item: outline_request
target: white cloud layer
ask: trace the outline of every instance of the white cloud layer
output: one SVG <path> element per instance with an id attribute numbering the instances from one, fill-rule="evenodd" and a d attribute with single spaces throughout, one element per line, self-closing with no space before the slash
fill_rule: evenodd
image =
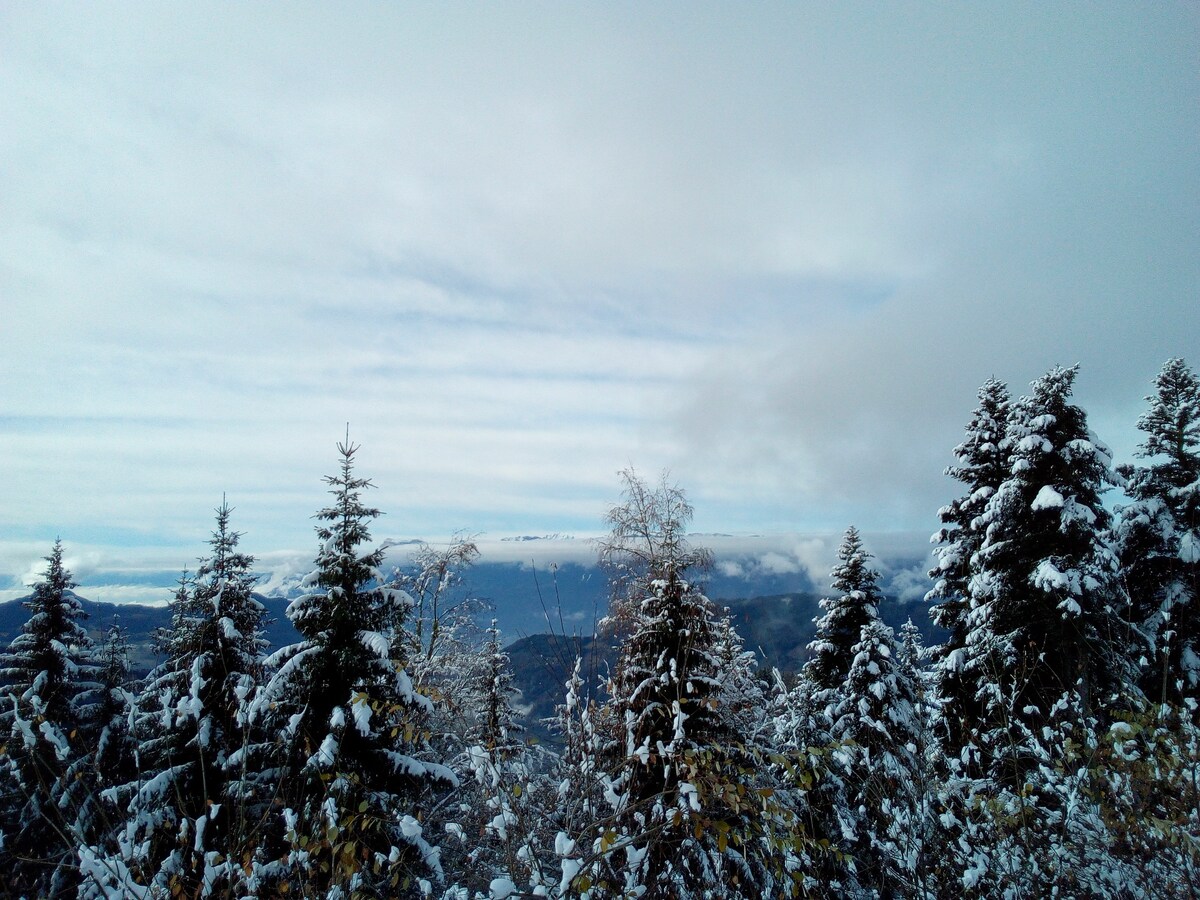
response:
<path id="1" fill-rule="evenodd" d="M 0 537 L 6 574 L 19 583 L 53 538 L 101 548 L 109 569 L 125 547 L 154 548 L 183 562 L 200 553 L 223 491 L 258 553 L 304 546 L 346 421 L 387 516 L 376 532 L 403 536 L 596 530 L 622 467 L 669 468 L 695 501 L 700 529 L 837 533 L 852 521 L 867 530 L 928 531 L 954 488 L 941 477 L 982 381 L 995 373 L 1019 391 L 1054 363 L 1083 363 L 1078 395 L 1122 460 L 1134 450 L 1141 399 L 1166 357 L 1197 354 L 1200 209 L 1200 14 L 1194 4 L 1112 5 L 755 4 L 443 6 L 10 5 L 0 11 L 0 290 L 5 350 L 0 356 Z"/>

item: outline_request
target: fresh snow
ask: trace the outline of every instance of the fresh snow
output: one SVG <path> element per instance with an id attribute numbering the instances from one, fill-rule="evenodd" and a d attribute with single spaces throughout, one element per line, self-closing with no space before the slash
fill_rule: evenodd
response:
<path id="1" fill-rule="evenodd" d="M 1064 503 L 1064 499 L 1062 495 L 1050 485 L 1046 485 L 1041 488 L 1031 505 L 1032 510 L 1056 508 L 1062 507 Z"/>

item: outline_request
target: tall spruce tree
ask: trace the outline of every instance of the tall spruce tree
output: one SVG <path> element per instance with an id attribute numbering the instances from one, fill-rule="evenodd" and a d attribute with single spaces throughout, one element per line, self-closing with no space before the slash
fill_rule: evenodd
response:
<path id="1" fill-rule="evenodd" d="M 251 594 L 259 576 L 252 574 L 253 558 L 238 549 L 241 534 L 229 528 L 231 509 L 225 501 L 216 510 L 216 528 L 210 541 L 211 555 L 201 559 L 194 578 L 182 578 L 172 606 L 172 627 L 159 638 L 165 660 L 152 671 L 140 695 L 134 733 L 140 744 L 138 782 L 124 792 L 128 797 L 128 823 L 122 843 L 126 865 L 140 874 L 140 881 L 154 890 L 209 897 L 231 891 L 240 879 L 242 862 L 252 824 L 242 768 L 248 736 L 245 702 L 261 680 L 264 640 L 261 633 L 265 609 Z"/>
<path id="2" fill-rule="evenodd" d="M 806 681 L 819 693 L 826 703 L 835 703 L 835 696 L 848 675 L 854 656 L 854 648 L 861 638 L 862 629 L 876 619 L 882 595 L 877 584 L 878 573 L 869 566 L 870 554 L 864 550 L 860 534 L 854 526 L 849 526 L 838 551 L 839 562 L 832 571 L 832 588 L 838 595 L 824 598 L 819 603 L 825 614 L 813 620 L 818 628 L 815 638 L 808 646 L 810 657 L 803 670 Z"/>
<path id="3" fill-rule="evenodd" d="M 1117 531 L 1117 545 L 1132 603 L 1131 618 L 1142 632 L 1148 645 L 1142 683 L 1147 696 L 1161 702 L 1178 702 L 1185 697 L 1200 698 L 1200 381 L 1181 359 L 1170 359 L 1155 380 L 1156 393 L 1146 398 L 1151 408 L 1137 423 L 1146 436 L 1138 455 L 1150 461 L 1148 466 L 1127 466 L 1120 469 L 1127 479 L 1126 491 L 1134 502 L 1121 509 Z"/>
<path id="4" fill-rule="evenodd" d="M 790 882 L 782 863 L 780 832 L 789 828 L 791 812 L 767 786 L 765 753 L 755 754 L 753 735 L 738 733 L 743 710 L 722 691 L 743 681 L 740 669 L 745 660 L 711 602 L 690 579 L 707 562 L 708 554 L 689 545 L 685 529 L 692 512 L 681 490 L 665 481 L 653 489 L 626 470 L 622 502 L 607 516 L 612 530 L 601 544 L 601 559 L 611 572 L 617 621 L 624 635 L 601 719 L 610 727 L 610 742 L 598 763 L 608 776 L 607 796 L 613 805 L 611 824 L 595 825 L 577 841 L 580 846 L 620 847 L 622 853 L 604 853 L 585 876 L 606 896 L 628 896 L 630 891 L 663 898 L 701 897 L 720 883 L 728 897 L 758 897 L 788 890 Z"/>
<path id="5" fill-rule="evenodd" d="M 7 886 L 14 896 L 66 896 L 78 880 L 72 785 L 66 776 L 82 752 L 98 686 L 91 642 L 80 621 L 87 616 L 72 589 L 77 585 L 64 565 L 62 540 L 55 540 L 46 569 L 25 605 L 31 615 L 0 658 L 0 727 L 7 739 L 1 758 L 4 765 L 0 803 L 0 827 L 5 835 L 0 860 Z"/>
<path id="6" fill-rule="evenodd" d="M 922 798 L 917 794 L 921 761 L 917 756 L 921 732 L 918 686 L 899 654 L 892 630 L 875 615 L 861 630 L 849 669 L 833 709 L 832 737 L 840 747 L 847 798 L 856 817 L 852 849 L 859 885 L 879 896 L 911 896 L 917 873 L 920 844 L 912 839 L 924 829 Z"/>
<path id="7" fill-rule="evenodd" d="M 1100 498 L 1116 480 L 1107 448 L 1089 431 L 1085 410 L 1069 402 L 1078 369 L 1059 367 L 1034 382 L 1032 393 L 1014 404 L 1008 422 L 1009 475 L 992 496 L 979 519 L 986 533 L 968 589 L 972 599 L 967 651 L 977 659 L 975 693 L 983 705 L 972 739 L 990 762 L 991 773 L 1007 784 L 1019 783 L 1032 761 L 1024 739 L 1035 740 L 1052 715 L 1091 715 L 1107 705 L 1130 677 L 1128 630 L 1121 617 L 1127 603 L 1118 578 L 1118 564 L 1106 536 L 1111 517 Z"/>
<path id="8" fill-rule="evenodd" d="M 972 656 L 966 641 L 971 630 L 971 579 L 978 563 L 975 558 L 986 536 L 981 517 L 987 505 L 1009 473 L 1006 433 L 1010 402 L 1007 386 L 993 378 L 985 382 L 978 392 L 979 403 L 966 430 L 966 437 L 954 452 L 958 464 L 947 468 L 946 473 L 966 486 L 964 494 L 938 511 L 943 526 L 931 539 L 940 545 L 935 553 L 936 564 L 929 574 L 935 585 L 925 599 L 936 604 L 930 611 L 934 622 L 949 633 L 943 643 L 930 651 L 934 667 L 935 692 L 940 710 L 938 733 L 947 752 L 957 757 L 964 745 L 964 729 L 981 714 L 975 690 L 980 673 L 974 670 L 979 661 Z"/>
<path id="9" fill-rule="evenodd" d="M 430 790 L 454 786 L 458 780 L 448 768 L 423 758 L 427 745 L 422 731 L 433 704 L 414 690 L 403 660 L 391 655 L 404 645 L 393 632 L 412 600 L 404 592 L 383 586 L 380 570 L 384 550 L 363 548 L 370 542 L 370 522 L 381 513 L 363 503 L 361 494 L 372 482 L 354 475 L 355 444 L 340 443 L 341 474 L 326 477 L 334 503 L 316 513 L 319 545 L 315 569 L 305 581 L 312 591 L 290 603 L 287 613 L 303 640 L 272 655 L 275 673 L 253 704 L 267 734 L 276 737 L 268 746 L 266 786 L 282 810 L 273 841 L 261 851 L 255 886 L 260 891 L 308 890 L 320 894 L 343 891 L 392 896 L 419 895 L 421 879 L 440 877 L 439 853 L 423 834 L 421 803 Z"/>
<path id="10" fill-rule="evenodd" d="M 136 743 L 132 733 L 131 716 L 134 706 L 130 669 L 129 646 L 126 630 L 116 622 L 116 616 L 95 656 L 99 686 L 98 699 L 91 713 L 88 731 L 91 738 L 76 765 L 74 779 L 82 792 L 80 802 L 76 804 L 75 834 L 84 845 L 93 846 L 105 844 L 114 836 L 123 817 L 117 806 L 105 797 L 109 789 L 132 782 L 136 776 Z M 116 848 L 104 847 L 105 852 Z"/>

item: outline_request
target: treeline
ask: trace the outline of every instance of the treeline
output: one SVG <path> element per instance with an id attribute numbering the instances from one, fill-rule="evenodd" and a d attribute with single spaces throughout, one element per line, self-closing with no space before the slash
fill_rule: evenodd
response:
<path id="1" fill-rule="evenodd" d="M 242 552 L 223 502 L 206 558 L 180 581 L 158 646 L 165 660 L 142 682 L 132 683 L 121 629 L 94 647 L 84 631 L 59 542 L 29 602 L 30 620 L 1 658 L 0 873 L 10 897 L 410 897 L 765 898 L 1196 897 L 1200 890 L 1200 602 L 1200 382 L 1181 360 L 1167 362 L 1142 419 L 1141 464 L 1116 467 L 1071 396 L 1077 369 L 1053 369 L 1017 400 L 996 380 L 985 383 L 952 469 L 962 494 L 941 510 L 930 612 L 949 639 L 927 650 L 912 623 L 898 637 L 880 621 L 878 576 L 855 528 L 846 531 L 807 663 L 795 679 L 759 672 L 728 618 L 702 593 L 709 554 L 685 537 L 692 510 L 680 488 L 627 473 L 598 551 L 613 592 L 605 633 L 619 643 L 616 665 L 601 678 L 576 666 L 566 679 L 554 749 L 524 739 L 515 714 L 511 672 L 496 629 L 472 633 L 470 610 L 448 608 L 453 586 L 477 555 L 469 540 L 422 553 L 414 569 L 387 574 L 369 531 L 374 517 L 348 441 L 318 519 L 316 566 L 287 612 L 302 640 L 266 655 L 252 558 Z M 1116 485 L 1131 499 L 1113 515 L 1100 498 Z"/>

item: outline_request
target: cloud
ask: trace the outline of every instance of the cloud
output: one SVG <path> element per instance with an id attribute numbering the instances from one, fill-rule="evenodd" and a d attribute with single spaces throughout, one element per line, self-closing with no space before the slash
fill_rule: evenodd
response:
<path id="1" fill-rule="evenodd" d="M 1126 459 L 1138 440 L 1133 426 L 1153 376 L 1166 358 L 1190 350 L 1179 341 L 1200 326 L 1194 288 L 1200 267 L 1185 238 L 1200 226 L 1200 165 L 1190 151 L 1199 121 L 1194 111 L 1180 116 L 1184 93 L 1200 86 L 1195 70 L 1184 74 L 1181 54 L 1195 40 L 1170 33 L 1170 16 L 1162 13 L 1134 23 L 1099 18 L 1083 23 L 1057 12 L 1041 37 L 1021 27 L 1002 30 L 993 49 L 978 47 L 979 32 L 968 27 L 965 48 L 982 53 L 974 74 L 954 50 L 936 57 L 956 83 L 933 97 L 978 100 L 975 110 L 954 102 L 936 122 L 922 116 L 940 103 L 905 95 L 899 114 L 904 125 L 931 125 L 921 136 L 905 128 L 907 172 L 894 178 L 914 188 L 886 226 L 910 243 L 909 265 L 891 268 L 893 289 L 873 306 L 848 306 L 748 344 L 720 351 L 675 414 L 676 438 L 687 472 L 702 484 L 719 483 L 732 494 L 796 510 L 808 523 L 836 527 L 835 520 L 906 529 L 928 521 L 956 488 L 939 476 L 971 413 L 976 387 L 992 374 L 1009 381 L 1015 395 L 1054 364 L 1083 363 L 1078 395 L 1101 435 Z M 1047 44 L 1019 71 L 1003 64 L 1001 55 L 1022 42 Z M 1002 77 L 992 88 L 978 80 L 991 73 Z M 940 69 L 921 66 L 925 78 Z"/>
<path id="2" fill-rule="evenodd" d="M 895 596 L 902 604 L 919 604 L 923 602 L 927 593 L 933 587 L 927 572 L 931 567 L 927 562 L 918 565 L 892 572 L 884 590 L 887 595 Z"/>
<path id="3" fill-rule="evenodd" d="M 985 377 L 1005 377 L 1016 391 L 1055 363 L 1083 362 L 1078 394 L 1122 459 L 1133 449 L 1135 420 L 1156 369 L 1197 327 L 1195 234 L 1200 224 L 1195 10 L 1184 6 L 1086 11 L 1035 4 L 963 8 L 763 5 L 734 15 L 726 7 L 377 8 L 354 18 L 322 5 L 220 8 L 129 5 L 126 12 L 41 6 L 6 9 L 0 35 L 1 120 L 0 292 L 6 297 L 0 461 L 7 473 L 0 525 L 78 540 L 108 527 L 126 543 L 200 547 L 224 491 L 249 542 L 266 551 L 305 546 L 347 420 L 387 534 L 578 532 L 597 527 L 622 467 L 669 468 L 695 501 L 697 529 L 836 533 L 852 522 L 866 529 L 932 530 L 935 511 L 955 490 L 941 475 Z"/>

